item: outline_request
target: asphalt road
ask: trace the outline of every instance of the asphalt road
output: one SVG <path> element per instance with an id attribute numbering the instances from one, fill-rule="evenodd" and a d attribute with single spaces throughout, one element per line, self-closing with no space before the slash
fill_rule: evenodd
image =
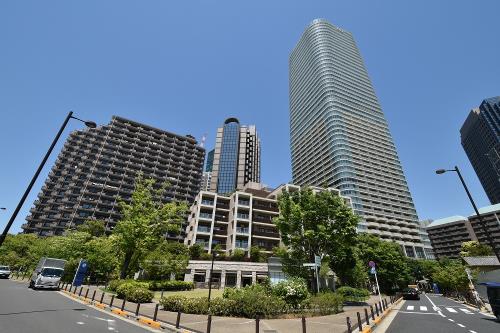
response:
<path id="1" fill-rule="evenodd" d="M 447 333 L 451 332 L 464 333 L 500 333 L 500 323 L 495 321 L 495 318 L 478 312 L 464 305 L 441 296 L 422 294 L 419 301 L 413 300 L 406 300 L 397 313 L 394 319 L 386 331 L 388 333 Z"/>
<path id="2" fill-rule="evenodd" d="M 88 307 L 64 296 L 55 291 L 36 291 L 27 288 L 27 283 L 22 283 L 1 279 L 0 284 L 0 333 L 7 333 L 102 333 L 145 333 L 150 331 L 115 317 Z"/>

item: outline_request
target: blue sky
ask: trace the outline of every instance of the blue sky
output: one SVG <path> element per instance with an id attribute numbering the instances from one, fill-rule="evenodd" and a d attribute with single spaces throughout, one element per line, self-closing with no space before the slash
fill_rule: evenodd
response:
<path id="1" fill-rule="evenodd" d="M 207 132 L 207 147 L 213 146 L 216 128 L 229 116 L 238 117 L 242 123 L 257 125 L 262 141 L 262 180 L 272 187 L 291 180 L 288 122 L 288 56 L 307 24 L 315 18 L 321 17 L 353 33 L 387 118 L 420 218 L 438 218 L 456 214 L 470 214 L 472 210 L 454 174 L 434 175 L 435 168 L 459 165 L 479 206 L 487 205 L 488 201 L 460 144 L 459 129 L 470 109 L 488 97 L 500 95 L 499 36 L 498 17 L 500 2 L 496 1 L 290 1 L 221 1 L 118 0 L 54 1 L 33 1 L 13 0 L 0 2 L 0 113 L 1 117 L 0 146 L 0 205 L 9 209 L 0 213 L 0 225 L 6 222 L 68 111 L 72 110 L 80 117 L 105 124 L 115 114 L 180 134 L 191 134 L 200 139 Z M 62 139 L 18 217 L 12 231 L 18 232 L 62 144 Z M 81 127 L 81 123 L 73 122 L 64 133 Z"/>

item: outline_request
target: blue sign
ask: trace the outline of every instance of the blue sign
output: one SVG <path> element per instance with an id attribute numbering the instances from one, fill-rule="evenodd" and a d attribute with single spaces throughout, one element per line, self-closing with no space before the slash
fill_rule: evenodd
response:
<path id="1" fill-rule="evenodd" d="M 376 274 L 376 270 L 375 267 L 371 267 L 370 272 L 372 274 Z"/>
<path id="2" fill-rule="evenodd" d="M 86 275 L 88 268 L 88 264 L 86 260 L 82 259 L 81 259 L 79 263 L 79 265 L 74 277 L 72 285 L 75 286 L 80 286 L 82 285 Z"/>

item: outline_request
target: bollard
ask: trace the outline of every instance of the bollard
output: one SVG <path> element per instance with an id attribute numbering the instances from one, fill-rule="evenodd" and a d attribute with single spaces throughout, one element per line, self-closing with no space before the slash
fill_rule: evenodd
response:
<path id="1" fill-rule="evenodd" d="M 163 298 L 164 294 L 164 290 L 162 290 L 161 293 L 161 297 L 159 298 Z"/>
<path id="2" fill-rule="evenodd" d="M 80 297 L 82 293 L 83 287 L 83 285 L 80 289 L 78 296 Z"/>
<path id="3" fill-rule="evenodd" d="M 121 311 L 124 311 L 126 300 L 126 298 L 124 298 L 122 302 L 121 309 Z"/>
<path id="4" fill-rule="evenodd" d="M 181 312 L 179 311 L 178 310 L 177 315 L 176 323 L 175 327 L 177 328 L 181 327 L 180 326 Z"/>
<path id="5" fill-rule="evenodd" d="M 375 319 L 373 307 L 374 306 L 370 305 L 370 308 L 372 320 L 374 320 Z"/>
<path id="6" fill-rule="evenodd" d="M 137 305 L 135 315 L 137 318 L 139 316 L 139 312 L 141 303 L 137 303 Z"/>
<path id="7" fill-rule="evenodd" d="M 364 308 L 364 310 L 366 322 L 367 325 L 370 325 L 369 321 L 369 317 L 368 313 L 367 308 Z"/>
<path id="8" fill-rule="evenodd" d="M 212 317 L 209 313 L 208 317 L 207 328 L 206 333 L 210 333 L 211 331 L 211 325 Z"/>
<path id="9" fill-rule="evenodd" d="M 346 317 L 347 329 L 347 333 L 352 333 L 352 329 L 350 319 L 349 317 Z"/>
<path id="10" fill-rule="evenodd" d="M 97 290 L 94 290 L 93 293 L 91 300 L 93 302 L 94 302 L 96 293 Z"/>
<path id="11" fill-rule="evenodd" d="M 103 303 L 104 295 L 105 297 L 105 292 L 102 292 L 102 294 L 100 300 L 101 305 Z"/>
<path id="12" fill-rule="evenodd" d="M 155 307 L 153 318 L 153 321 L 156 321 L 158 312 L 159 304 L 157 303 Z M 180 321 L 180 317 L 179 315 L 179 319 Z"/>
<path id="13" fill-rule="evenodd" d="M 388 303 L 387 299 L 384 299 L 385 303 L 386 309 L 388 308 Z"/>
<path id="14" fill-rule="evenodd" d="M 112 295 L 110 303 L 110 309 L 111 309 L 113 304 L 115 295 Z"/>
<path id="15" fill-rule="evenodd" d="M 362 329 L 362 326 L 361 317 L 359 312 L 357 312 L 358 329 L 361 333 Z"/>
<path id="16" fill-rule="evenodd" d="M 89 290 L 89 289 L 88 287 L 84 297 L 86 300 L 88 298 Z"/>
<path id="17" fill-rule="evenodd" d="M 260 325 L 260 319 L 258 315 L 256 317 L 256 328 L 255 332 L 258 333 L 259 333 Z"/>
<path id="18" fill-rule="evenodd" d="M 378 305 L 379 304 L 375 303 L 375 307 L 377 318 L 379 316 L 379 312 Z"/>
<path id="19" fill-rule="evenodd" d="M 73 294 L 76 294 L 77 287 L 75 285 L 75 289 L 73 290 Z M 73 288 L 73 284 L 70 288 L 70 293 L 72 288 Z"/>
<path id="20" fill-rule="evenodd" d="M 382 303 L 383 302 L 379 302 L 380 313 L 381 311 L 381 314 L 384 310 Z"/>
<path id="21" fill-rule="evenodd" d="M 306 333 L 306 320 L 304 316 L 303 316 L 301 320 L 302 322 L 302 332 L 305 333 Z"/>

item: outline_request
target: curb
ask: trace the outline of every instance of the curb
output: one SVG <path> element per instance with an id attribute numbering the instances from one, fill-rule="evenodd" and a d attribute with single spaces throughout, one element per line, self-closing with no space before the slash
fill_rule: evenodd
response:
<path id="1" fill-rule="evenodd" d="M 365 327 L 360 331 L 358 327 L 357 332 L 362 333 L 369 333 L 373 332 L 376 328 L 378 326 L 379 326 L 383 319 L 391 312 L 393 308 L 401 302 L 403 298 L 401 296 L 400 298 L 396 300 L 393 304 L 390 305 L 388 309 L 381 313 L 379 317 L 377 317 L 373 320 L 373 324 L 370 325 Z"/>

